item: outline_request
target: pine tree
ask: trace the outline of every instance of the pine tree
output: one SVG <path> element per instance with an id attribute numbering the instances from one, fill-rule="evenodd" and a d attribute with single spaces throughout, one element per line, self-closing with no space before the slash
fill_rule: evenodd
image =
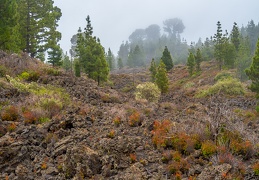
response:
<path id="1" fill-rule="evenodd" d="M 74 67 L 75 65 L 74 69 L 75 67 L 75 75 L 76 77 L 80 77 L 81 75 L 80 64 L 78 60 L 73 61 L 75 62 Z"/>
<path id="2" fill-rule="evenodd" d="M 219 69 L 221 70 L 224 62 L 224 42 L 221 26 L 221 24 L 218 20 L 217 25 L 217 32 L 214 36 L 214 55 L 216 59 L 218 62 Z"/>
<path id="3" fill-rule="evenodd" d="M 20 49 L 21 41 L 21 37 L 19 31 L 19 24 L 18 22 L 19 14 L 17 13 L 18 7 L 16 0 L 1 0 L 0 5 L 0 49 L 13 52 L 18 52 Z"/>
<path id="4" fill-rule="evenodd" d="M 165 48 L 163 52 L 163 54 L 161 58 L 161 59 L 165 65 L 166 66 L 166 70 L 168 71 L 172 69 L 174 65 L 173 64 L 172 56 L 171 55 L 169 51 L 168 50 L 167 46 L 165 46 Z"/>
<path id="5" fill-rule="evenodd" d="M 121 68 L 122 70 L 123 66 L 122 58 L 118 58 L 118 60 L 117 65 L 120 70 Z"/>
<path id="6" fill-rule="evenodd" d="M 200 48 L 198 48 L 196 52 L 195 60 L 196 64 L 196 70 L 197 72 L 201 71 L 201 69 L 200 65 L 202 61 L 202 56 Z"/>
<path id="7" fill-rule="evenodd" d="M 131 49 L 129 55 L 127 63 L 129 67 L 140 67 L 145 65 L 145 55 L 143 51 L 139 46 L 140 45 L 136 45 L 134 49 Z"/>
<path id="8" fill-rule="evenodd" d="M 155 82 L 157 86 L 158 86 L 161 91 L 161 93 L 165 93 L 168 92 L 169 84 L 169 82 L 167 74 L 166 67 L 162 60 L 161 59 L 159 65 L 157 69 L 157 73 L 155 77 Z"/>
<path id="9" fill-rule="evenodd" d="M 154 82 L 155 82 L 155 77 L 157 72 L 157 68 L 154 58 L 153 58 L 151 62 L 151 64 L 149 70 L 151 73 L 151 81 Z"/>
<path id="10" fill-rule="evenodd" d="M 244 38 L 241 38 L 241 40 L 235 63 L 235 65 L 237 69 L 237 74 L 238 78 L 242 81 L 247 80 L 247 76 L 245 72 L 245 69 L 249 68 L 250 65 L 252 61 L 252 58 L 250 52 L 250 43 L 248 37 Z"/>
<path id="11" fill-rule="evenodd" d="M 240 42 L 240 36 L 239 29 L 236 22 L 235 21 L 232 29 L 230 37 L 231 36 L 231 38 L 230 38 L 232 43 L 234 44 L 236 51 L 237 52 L 239 48 Z"/>
<path id="12" fill-rule="evenodd" d="M 77 36 L 77 42 L 75 50 L 81 67 L 88 76 L 88 77 L 93 79 L 98 82 L 98 86 L 101 82 L 107 81 L 109 70 L 108 64 L 106 60 L 105 55 L 104 49 L 101 44 L 99 39 L 94 36 L 92 36 L 93 32 L 93 29 L 91 25 L 90 17 L 88 16 L 87 15 L 86 22 L 87 20 L 87 25 L 84 32 L 82 32 L 81 28 L 79 28 Z"/>
<path id="13" fill-rule="evenodd" d="M 111 70 L 115 69 L 115 59 L 113 53 L 112 53 L 110 48 L 109 47 L 108 52 L 106 56 L 106 59 L 109 66 L 110 71 Z"/>
<path id="14" fill-rule="evenodd" d="M 192 52 L 190 52 L 188 57 L 187 62 L 188 70 L 191 77 L 193 74 L 194 69 L 195 65 L 195 58 Z"/>
<path id="15" fill-rule="evenodd" d="M 62 64 L 63 68 L 67 71 L 71 69 L 71 62 L 67 53 L 67 51 L 65 55 L 64 53 L 62 60 Z"/>
<path id="16" fill-rule="evenodd" d="M 20 29 L 20 33 L 22 37 L 21 45 L 21 49 L 26 52 L 32 57 L 36 57 L 38 53 L 43 52 L 50 48 L 52 48 L 51 43 L 53 46 L 52 40 L 55 40 L 57 43 L 61 38 L 61 33 L 56 30 L 58 25 L 57 23 L 60 18 L 62 14 L 60 9 L 54 5 L 53 0 L 39 0 L 35 1 L 29 0 L 17 0 L 19 9 L 18 10 L 20 18 L 19 19 Z"/>
<path id="17" fill-rule="evenodd" d="M 62 48 L 61 50 L 60 45 L 54 45 L 56 46 L 52 46 L 52 47 L 48 52 L 48 63 L 52 64 L 52 66 L 61 66 L 62 64 Z"/>
<path id="18" fill-rule="evenodd" d="M 249 69 L 245 69 L 247 70 L 245 71 L 250 80 L 252 80 L 252 84 L 251 84 L 250 88 L 252 91 L 257 93 L 257 98 L 259 98 L 259 40 L 258 38 L 255 54 L 253 58 L 252 63 Z"/>

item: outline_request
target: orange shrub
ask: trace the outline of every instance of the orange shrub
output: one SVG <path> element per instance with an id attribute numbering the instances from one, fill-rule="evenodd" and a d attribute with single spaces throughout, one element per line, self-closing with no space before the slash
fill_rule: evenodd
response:
<path id="1" fill-rule="evenodd" d="M 239 140 L 232 140 L 230 144 L 230 148 L 234 154 L 241 155 L 245 156 L 245 158 L 250 158 L 251 155 L 252 157 L 253 147 L 253 146 L 251 142 L 249 141 L 240 142 Z"/>
<path id="2" fill-rule="evenodd" d="M 256 175 L 258 176 L 259 174 L 259 162 L 256 163 L 252 166 L 254 167 L 252 167 L 255 174 Z"/>
<path id="3" fill-rule="evenodd" d="M 130 157 L 130 161 L 133 163 L 137 161 L 137 157 L 136 154 L 132 154 L 131 152 Z"/>
<path id="4" fill-rule="evenodd" d="M 128 122 L 130 126 L 134 127 L 139 125 L 140 123 L 140 113 L 136 111 L 132 113 L 129 117 L 129 121 Z"/>
<path id="5" fill-rule="evenodd" d="M 217 146 L 211 141 L 209 140 L 202 143 L 201 151 L 202 149 L 202 154 L 205 156 L 210 156 L 214 154 L 214 152 L 215 154 L 217 150 Z"/>
<path id="6" fill-rule="evenodd" d="M 167 138 L 169 131 L 171 127 L 171 122 L 168 120 L 163 120 L 162 122 L 156 121 L 154 121 L 153 126 L 154 130 L 153 128 L 152 135 L 153 135 L 152 140 L 153 144 L 158 148 L 162 147 L 166 147 L 168 145 L 169 139 L 170 138 Z"/>
<path id="7" fill-rule="evenodd" d="M 117 116 L 117 118 L 116 116 L 113 120 L 114 125 L 115 123 L 115 126 L 119 126 L 121 123 L 121 118 Z"/>
<path id="8" fill-rule="evenodd" d="M 26 124 L 35 124 L 38 119 L 37 117 L 33 112 L 29 111 L 26 111 L 23 113 L 24 121 Z"/>
<path id="9" fill-rule="evenodd" d="M 11 123 L 10 126 L 9 124 L 7 128 L 9 132 L 11 132 L 15 130 L 16 128 L 16 124 L 15 123 Z"/>
<path id="10" fill-rule="evenodd" d="M 19 116 L 18 109 L 14 106 L 9 106 L 7 107 L 2 111 L 1 116 L 2 120 L 5 121 L 17 121 Z"/>
<path id="11" fill-rule="evenodd" d="M 112 130 L 107 134 L 107 137 L 112 138 L 116 137 L 115 136 L 115 132 L 116 131 Z"/>

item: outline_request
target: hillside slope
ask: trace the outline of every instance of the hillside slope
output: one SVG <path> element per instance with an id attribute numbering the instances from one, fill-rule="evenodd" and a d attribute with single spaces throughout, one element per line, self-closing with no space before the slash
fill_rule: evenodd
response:
<path id="1" fill-rule="evenodd" d="M 186 66 L 177 66 L 169 73 L 170 83 L 170 90 L 168 94 L 162 96 L 158 103 L 149 103 L 145 101 L 135 101 L 134 96 L 134 87 L 139 83 L 149 81 L 149 72 L 144 69 L 134 71 L 134 77 L 132 72 L 124 73 L 119 72 L 111 75 L 113 85 L 98 87 L 96 83 L 86 77 L 77 78 L 70 74 L 47 66 L 33 59 L 8 54 L 1 52 L 0 56 L 1 68 L 12 77 L 1 78 L 0 100 L 1 104 L 0 135 L 0 179 L 96 179 L 185 179 L 258 179 L 259 164 L 258 160 L 259 152 L 259 121 L 258 114 L 254 111 L 256 102 L 252 93 L 247 90 L 244 95 L 227 95 L 221 91 L 206 97 L 197 97 L 197 93 L 202 89 L 207 89 L 216 83 L 214 78 L 219 73 L 214 62 L 207 62 L 202 64 L 202 73 L 189 78 Z M 14 61 L 23 62 L 30 62 L 18 67 L 15 63 L 11 67 L 9 63 Z M 14 67 L 17 71 L 12 71 Z"/>

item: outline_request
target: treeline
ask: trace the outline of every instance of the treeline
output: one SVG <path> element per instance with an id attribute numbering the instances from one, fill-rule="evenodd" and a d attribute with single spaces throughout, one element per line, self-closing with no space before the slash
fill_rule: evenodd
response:
<path id="1" fill-rule="evenodd" d="M 61 38 L 61 33 L 57 31 L 57 23 L 62 15 L 61 11 L 58 7 L 54 6 L 54 0 L 39 0 L 35 1 L 31 0 L 0 0 L 0 49 L 9 52 L 13 52 L 17 53 L 22 52 L 26 52 L 32 57 L 38 58 L 44 61 L 46 52 L 48 52 L 48 62 L 54 65 L 59 65 L 62 53 L 62 51 L 58 43 Z"/>
<path id="2" fill-rule="evenodd" d="M 154 24 L 149 26 L 145 29 L 136 29 L 129 37 L 129 41 L 123 42 L 119 48 L 117 60 L 117 68 L 120 68 L 124 66 L 132 67 L 141 66 L 148 66 L 153 57 L 158 63 L 162 55 L 163 51 L 166 45 L 171 54 L 174 62 L 174 64 L 186 64 L 188 59 L 189 54 L 191 51 L 194 55 L 198 48 L 202 56 L 202 61 L 205 61 L 213 59 L 217 59 L 221 62 L 221 66 L 228 67 L 236 67 L 240 69 L 243 69 L 249 66 L 251 62 L 251 57 L 255 50 L 256 44 L 259 34 L 259 23 L 257 26 L 252 19 L 246 26 L 239 27 L 235 22 L 230 34 L 226 31 L 222 32 L 220 21 L 217 25 L 217 32 L 212 36 L 205 39 L 203 42 L 201 38 L 196 42 L 192 42 L 189 46 L 184 38 L 181 38 L 181 33 L 184 31 L 185 27 L 181 19 L 177 18 L 172 19 L 169 19 L 163 22 L 163 35 L 161 32 L 161 28 L 157 25 Z M 241 76 L 245 74 L 240 74 Z"/>

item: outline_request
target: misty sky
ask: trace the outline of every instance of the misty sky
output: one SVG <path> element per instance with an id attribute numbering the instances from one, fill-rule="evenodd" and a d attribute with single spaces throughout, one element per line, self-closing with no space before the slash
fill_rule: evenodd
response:
<path id="1" fill-rule="evenodd" d="M 62 34 L 61 46 L 64 51 L 69 51 L 70 47 L 70 40 L 72 35 L 76 34 L 79 27 L 83 29 L 86 25 L 85 19 L 89 14 L 91 19 L 94 33 L 94 35 L 100 38 L 102 44 L 105 48 L 106 53 L 109 47 L 116 56 L 122 41 L 127 41 L 129 36 L 136 28 L 145 28 L 152 24 L 156 24 L 160 25 L 162 34 L 163 27 L 162 25 L 164 20 L 177 17 L 183 20 L 183 22 L 186 28 L 181 36 L 187 40 L 187 42 L 194 41 L 196 42 L 200 36 L 203 40 L 207 37 L 210 37 L 216 33 L 216 25 L 217 21 L 221 22 L 223 31 L 226 29 L 230 32 L 235 21 L 241 27 L 243 23 L 244 27 L 252 18 L 256 24 L 259 22 L 259 0 L 158 0 L 75 0 L 54 0 L 56 6 L 61 7 L 62 15 L 60 20 L 58 29 Z"/>

